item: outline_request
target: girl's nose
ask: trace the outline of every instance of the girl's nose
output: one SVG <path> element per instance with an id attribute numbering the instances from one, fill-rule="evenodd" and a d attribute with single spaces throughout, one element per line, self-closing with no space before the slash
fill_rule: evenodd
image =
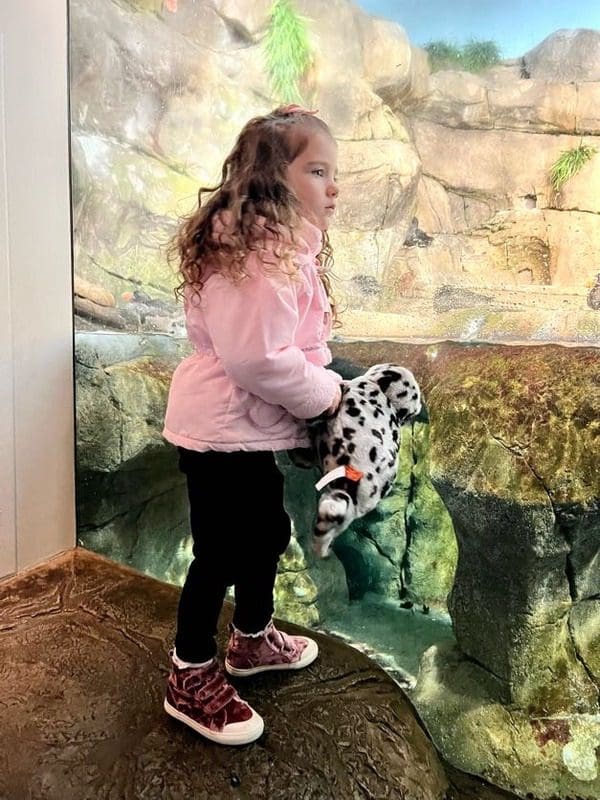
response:
<path id="1" fill-rule="evenodd" d="M 336 183 L 332 182 L 329 187 L 328 194 L 336 198 L 339 193 L 339 189 Z"/>

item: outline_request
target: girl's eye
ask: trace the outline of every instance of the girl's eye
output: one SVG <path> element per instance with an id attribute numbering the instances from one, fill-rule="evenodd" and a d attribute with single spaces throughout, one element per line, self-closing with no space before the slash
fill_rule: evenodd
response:
<path id="1" fill-rule="evenodd" d="M 325 173 L 324 169 L 318 168 L 319 169 L 315 169 L 311 172 L 316 175 L 320 177 L 323 177 Z"/>

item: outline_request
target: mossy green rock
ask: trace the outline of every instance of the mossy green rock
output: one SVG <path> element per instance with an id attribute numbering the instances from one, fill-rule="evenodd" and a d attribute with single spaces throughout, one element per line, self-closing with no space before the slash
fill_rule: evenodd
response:
<path id="1" fill-rule="evenodd" d="M 325 560 L 316 559 L 310 547 L 310 538 L 314 521 L 316 505 L 316 493 L 315 484 L 320 476 L 317 468 L 300 468 L 294 465 L 284 451 L 276 454 L 276 461 L 284 477 L 284 505 L 292 520 L 295 535 L 290 545 L 296 555 L 292 563 L 297 563 L 298 559 L 302 565 L 306 565 L 307 575 L 318 593 L 312 606 L 298 606 L 296 601 L 285 608 L 276 604 L 276 613 L 280 616 L 302 624 L 312 625 L 324 621 L 330 610 L 346 606 L 348 599 L 348 590 L 346 574 L 337 558 L 333 556 Z M 299 622 L 306 613 L 307 617 L 303 623 Z M 289 549 L 284 558 L 290 558 Z"/>
<path id="2" fill-rule="evenodd" d="M 376 362 L 396 362 L 412 369 L 424 392 L 430 423 L 405 433 L 402 458 L 408 458 L 394 491 L 371 520 L 376 526 L 392 519 L 396 528 L 366 542 L 387 563 L 400 558 L 403 579 L 410 573 L 415 598 L 441 596 L 450 582 L 453 564 L 451 529 L 435 491 L 439 492 L 455 526 L 459 555 L 449 606 L 460 650 L 454 661 L 440 657 L 434 680 L 426 661 L 418 679 L 415 702 L 438 745 L 456 766 L 483 775 L 523 794 L 530 790 L 542 797 L 553 781 L 562 796 L 592 797 L 596 791 L 600 605 L 599 509 L 600 485 L 596 444 L 600 423 L 600 360 L 596 351 L 555 347 L 510 348 L 445 344 L 419 346 L 385 342 L 333 343 L 332 351 L 360 371 Z M 82 400 L 79 421 L 81 532 L 104 551 L 115 548 L 129 564 L 143 559 L 172 578 L 185 560 L 184 496 L 171 449 L 162 443 L 160 432 L 170 373 L 185 351 L 168 337 L 102 336 L 79 335 L 76 350 L 78 391 Z M 286 615 L 314 625 L 326 597 L 347 598 L 347 578 L 328 561 L 316 564 L 306 545 L 314 514 L 316 471 L 293 468 L 282 455 L 280 464 L 286 475 L 286 504 L 294 519 L 300 546 L 288 552 L 279 581 L 279 605 Z M 446 565 L 427 580 L 416 582 L 417 564 L 437 563 L 441 551 Z M 127 505 L 134 486 L 141 496 L 136 509 Z M 170 518 L 165 506 L 176 501 L 177 514 Z M 160 493 L 167 499 L 162 506 L 155 501 Z"/>
<path id="3" fill-rule="evenodd" d="M 369 592 L 393 599 L 404 597 L 417 604 L 445 608 L 446 597 L 451 587 L 456 561 L 456 544 L 451 521 L 440 498 L 427 479 L 427 425 L 417 425 L 402 428 L 397 477 L 391 492 L 366 516 L 355 521 L 334 544 L 332 556 L 321 565 L 309 556 L 309 570 L 319 585 L 319 609 L 325 594 L 329 594 L 329 604 L 335 605 L 334 588 L 339 600 L 345 599 L 358 600 Z M 279 456 L 280 467 L 286 476 L 286 505 L 306 550 L 312 530 L 317 499 L 314 484 L 320 475 L 316 469 L 299 469 L 293 466 L 285 456 Z M 343 361 L 334 361 L 332 366 L 345 378 L 352 378 L 364 370 L 347 359 Z M 339 570 L 333 568 L 333 560 L 340 560 L 346 581 L 342 587 Z M 410 527 L 410 536 L 407 535 L 407 520 Z"/>
<path id="4" fill-rule="evenodd" d="M 406 546 L 405 516 L 408 493 L 400 480 L 395 483 L 387 497 L 382 500 L 376 508 L 364 517 L 354 522 L 350 527 L 334 544 L 334 552 L 344 566 L 348 582 L 350 599 L 358 600 L 367 592 L 371 592 L 395 599 L 400 596 L 402 587 L 401 577 L 402 563 Z M 400 466 L 399 473 L 403 472 Z"/>
<path id="5" fill-rule="evenodd" d="M 457 543 L 451 518 L 440 496 L 433 486 L 429 477 L 430 467 L 429 447 L 430 425 L 415 423 L 412 439 L 413 456 L 412 483 L 410 499 L 406 513 L 408 533 L 408 543 L 404 568 L 404 581 L 406 597 L 415 603 L 446 609 L 448 596 L 453 584 L 457 562 Z"/>
<path id="6" fill-rule="evenodd" d="M 600 716 L 588 714 L 531 717 L 525 710 L 502 702 L 502 688 L 490 673 L 463 655 L 456 647 L 431 647 L 423 656 L 417 685 L 412 697 L 435 744 L 449 762 L 464 771 L 480 775 L 489 781 L 523 797 L 548 798 L 577 798 L 581 800 L 596 800 L 600 795 L 600 769 L 596 753 L 600 743 Z"/>
<path id="7" fill-rule="evenodd" d="M 596 598 L 580 602 L 572 608 L 569 620 L 569 624 L 578 656 L 584 663 L 596 681 L 600 684 L 600 599 Z"/>
<path id="8" fill-rule="evenodd" d="M 460 360 L 451 354 L 443 382 L 428 393 L 432 416 L 430 456 L 432 480 L 451 513 L 459 543 L 459 563 L 449 605 L 458 641 L 463 651 L 505 681 L 512 701 L 543 714 L 577 710 L 595 712 L 598 707 L 598 687 L 578 658 L 567 621 L 572 605 L 598 592 L 600 585 L 598 562 L 600 511 L 600 473 L 597 467 L 597 438 L 600 432 L 600 356 L 595 352 L 562 348 L 476 348 L 463 349 Z M 439 412 L 433 416 L 440 393 Z"/>
<path id="9" fill-rule="evenodd" d="M 317 625 L 320 620 L 318 608 L 316 604 L 318 593 L 317 588 L 308 571 L 306 559 L 303 551 L 295 536 L 292 536 L 289 546 L 280 560 L 274 593 L 275 611 L 276 616 L 309 627 Z"/>
<path id="10" fill-rule="evenodd" d="M 456 541 L 450 517 L 441 499 L 428 478 L 429 425 L 417 424 L 402 428 L 397 477 L 391 493 L 369 514 L 355 522 L 334 544 L 334 554 L 343 566 L 350 599 L 359 599 L 368 591 L 393 599 L 401 597 L 417 605 L 446 608 L 446 599 L 452 585 L 457 557 Z M 302 470 L 291 466 L 286 458 L 281 458 L 280 466 L 286 475 L 287 505 L 303 541 L 307 541 L 311 534 L 316 504 L 314 485 L 320 474 L 315 470 Z M 334 359 L 333 366 L 343 377 L 350 378 L 364 371 L 366 364 L 363 359 L 360 366 L 348 357 L 342 360 Z M 330 574 L 333 582 L 339 579 L 338 573 L 329 568 L 332 558 L 322 566 L 311 560 L 311 571 L 321 580 Z M 350 356 L 353 349 L 357 345 L 348 345 Z"/>
<path id="11" fill-rule="evenodd" d="M 182 583 L 191 555 L 186 493 L 184 481 L 177 468 L 177 452 L 164 441 L 161 434 L 168 389 L 173 367 L 190 350 L 188 345 L 163 336 L 76 334 L 75 358 L 77 425 L 77 487 L 78 543 L 88 548 L 161 579 L 178 584 Z"/>
<path id="12" fill-rule="evenodd" d="M 459 649 L 452 658 L 443 652 L 424 660 L 413 699 L 437 745 L 456 767 L 479 774 L 522 795 L 599 797 L 597 752 L 600 719 L 598 663 L 600 619 L 600 471 L 598 467 L 598 437 L 600 433 L 600 352 L 581 348 L 469 346 L 446 343 L 422 346 L 383 342 L 335 343 L 333 353 L 363 366 L 388 361 L 411 367 L 422 387 L 429 414 L 428 476 L 448 509 L 458 541 L 458 562 L 449 605 Z"/>

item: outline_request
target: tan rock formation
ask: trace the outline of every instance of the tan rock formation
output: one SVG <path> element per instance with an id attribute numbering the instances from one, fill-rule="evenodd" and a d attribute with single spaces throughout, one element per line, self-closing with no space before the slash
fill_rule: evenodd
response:
<path id="1" fill-rule="evenodd" d="M 426 54 L 412 45 L 400 25 L 371 17 L 345 0 L 297 0 L 297 10 L 306 19 L 314 62 L 300 83 L 307 104 L 320 110 L 339 142 L 340 188 L 339 214 L 330 236 L 336 248 L 337 295 L 353 309 L 407 314 L 418 324 L 408 326 L 414 336 L 443 335 L 443 320 L 423 313 L 422 298 L 431 299 L 441 284 L 503 291 L 525 286 L 582 292 L 600 262 L 600 155 L 594 157 L 556 194 L 550 186 L 549 169 L 563 151 L 583 143 L 595 146 L 600 128 L 598 34 L 592 31 L 560 32 L 520 60 L 503 63 L 479 75 L 449 71 L 429 75 Z M 78 275 L 119 297 L 139 286 L 166 299 L 171 293 L 175 278 L 166 265 L 164 249 L 177 218 L 195 207 L 199 185 L 215 185 L 223 159 L 246 120 L 275 106 L 279 99 L 272 97 L 262 48 L 271 3 L 230 0 L 182 5 L 176 14 L 162 13 L 152 5 L 131 0 L 131 12 L 109 0 L 72 0 L 73 55 L 72 68 L 75 247 Z M 564 313 L 557 328 L 576 341 L 590 335 L 586 322 Z M 404 246 L 415 215 L 419 229 L 432 238 L 419 247 Z M 477 330 L 503 331 L 499 320 L 491 325 L 488 307 Z M 464 337 L 467 332 L 450 323 L 446 335 Z M 547 314 L 548 331 L 557 316 Z"/>
<path id="2" fill-rule="evenodd" d="M 73 279 L 74 283 L 74 294 L 82 298 L 84 298 L 102 306 L 111 307 L 115 306 L 115 299 L 112 293 L 101 286 L 96 285 L 75 274 Z"/>
<path id="3" fill-rule="evenodd" d="M 582 140 L 578 137 L 564 135 L 556 136 L 507 130 L 465 130 L 417 119 L 413 127 L 416 147 L 422 162 L 423 174 L 433 177 L 444 185 L 466 196 L 494 198 L 500 207 L 509 208 L 517 205 L 520 199 L 528 195 L 536 195 L 538 207 L 552 207 L 553 194 L 549 180 L 550 168 L 562 151 L 578 146 Z M 598 199 L 582 199 L 583 210 L 596 211 Z M 594 146 L 594 140 L 590 137 L 583 139 L 583 143 Z M 591 161 L 583 169 L 592 169 Z"/>

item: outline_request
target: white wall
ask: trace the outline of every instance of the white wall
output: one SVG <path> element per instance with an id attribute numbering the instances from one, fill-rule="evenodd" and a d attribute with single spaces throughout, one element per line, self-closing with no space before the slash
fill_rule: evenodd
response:
<path id="1" fill-rule="evenodd" d="M 0 576 L 14 572 L 75 545 L 72 314 L 72 297 L 68 139 L 67 0 L 0 0 L 0 497 Z"/>

